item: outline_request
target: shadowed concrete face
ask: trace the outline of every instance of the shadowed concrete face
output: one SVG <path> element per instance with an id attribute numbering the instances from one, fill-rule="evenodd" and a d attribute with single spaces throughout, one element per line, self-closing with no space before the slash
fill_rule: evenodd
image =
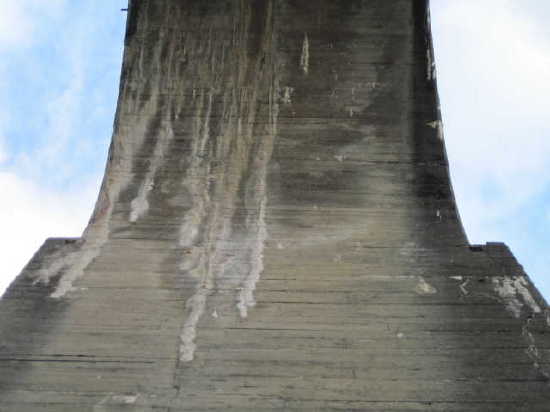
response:
<path id="1" fill-rule="evenodd" d="M 548 399 L 546 306 L 504 244 L 469 247 L 460 223 L 450 185 L 437 100 L 434 65 L 426 2 L 405 0 L 320 1 L 220 0 L 208 1 L 136 0 L 130 3 L 119 103 L 105 178 L 93 216 L 81 240 L 49 239 L 0 301 L 0 410 L 44 411 L 191 410 L 415 410 L 459 411 L 545 410 Z"/>

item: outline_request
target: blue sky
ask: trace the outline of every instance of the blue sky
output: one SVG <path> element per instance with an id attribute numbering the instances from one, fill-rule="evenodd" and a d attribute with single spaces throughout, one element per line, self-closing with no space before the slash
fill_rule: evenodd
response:
<path id="1" fill-rule="evenodd" d="M 0 294 L 48 236 L 79 236 L 88 220 L 98 191 L 110 139 L 117 95 L 123 42 L 126 0 L 0 0 L 0 213 Z M 539 0 L 432 0 L 432 16 L 439 86 L 451 172 L 461 215 L 471 242 L 503 241 L 508 244 L 546 297 L 550 298 L 550 125 L 550 28 L 550 4 Z"/>

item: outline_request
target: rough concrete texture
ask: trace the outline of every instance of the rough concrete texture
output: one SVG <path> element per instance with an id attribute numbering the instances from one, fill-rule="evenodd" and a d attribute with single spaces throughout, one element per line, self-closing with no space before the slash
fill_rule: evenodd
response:
<path id="1" fill-rule="evenodd" d="M 450 185 L 439 114 L 427 5 L 423 0 L 133 0 L 129 12 L 119 103 L 105 178 L 90 224 L 80 239 L 49 239 L 0 301 L 0 411 L 309 411 L 550 411 L 550 348 L 547 306 L 505 245 L 470 246 L 463 232 Z"/>

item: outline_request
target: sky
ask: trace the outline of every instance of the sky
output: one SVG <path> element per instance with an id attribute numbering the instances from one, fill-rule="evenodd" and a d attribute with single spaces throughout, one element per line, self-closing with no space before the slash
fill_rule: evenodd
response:
<path id="1" fill-rule="evenodd" d="M 120 10 L 128 5 L 126 0 L 0 0 L 0 294 L 34 254 L 47 237 L 61 237 L 80 236 L 90 216 L 99 188 L 111 136 L 119 82 L 126 13 Z"/>
<path id="2" fill-rule="evenodd" d="M 118 90 L 126 13 L 127 0 L 0 0 L 0 168 L 0 294 L 48 237 L 79 237 L 90 216 L 99 188 L 111 135 Z M 550 40 L 550 3 L 537 0 L 432 0 L 432 22 L 445 137 L 454 189 L 462 219 L 471 244 L 502 240 L 507 243 L 545 297 L 550 300 L 550 122 Z"/>

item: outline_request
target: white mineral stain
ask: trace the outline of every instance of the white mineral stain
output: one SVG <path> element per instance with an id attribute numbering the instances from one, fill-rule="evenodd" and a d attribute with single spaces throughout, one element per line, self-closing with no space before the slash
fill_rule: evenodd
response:
<path id="1" fill-rule="evenodd" d="M 130 206 L 131 206 L 130 219 L 129 217 L 130 222 L 135 222 L 142 216 L 146 213 L 149 208 L 149 204 L 147 199 L 149 192 L 154 188 L 154 183 L 151 176 L 149 176 L 144 183 L 140 188 L 137 197 L 132 200 Z"/>
<path id="2" fill-rule="evenodd" d="M 43 261 L 43 266 L 34 275 L 34 280 L 33 284 L 41 283 L 42 284 L 48 285 L 51 279 L 51 277 L 61 273 L 61 271 L 75 264 L 79 255 L 76 250 L 69 250 L 69 247 L 75 245 L 65 245 L 65 247 L 61 247 L 47 258 L 47 264 Z"/>
<path id="3" fill-rule="evenodd" d="M 129 218 L 130 222 L 135 222 L 147 212 L 149 208 L 148 196 L 154 187 L 154 178 L 158 170 L 163 162 L 170 143 L 174 136 L 173 128 L 169 127 L 165 127 L 159 134 L 157 138 L 149 167 L 136 196 L 131 202 L 131 209 Z"/>
<path id="4" fill-rule="evenodd" d="M 267 199 L 264 197 L 261 204 L 259 214 L 257 226 L 257 237 L 251 255 L 251 269 L 243 285 L 239 294 L 237 306 L 238 309 L 242 318 L 246 318 L 248 314 L 248 308 L 255 306 L 256 302 L 255 303 L 254 293 L 257 283 L 264 268 L 263 261 L 263 251 L 265 242 L 267 238 L 267 231 L 265 221 L 265 212 Z"/>
<path id="5" fill-rule="evenodd" d="M 137 401 L 138 397 L 138 395 L 113 395 L 111 399 L 115 402 L 126 404 L 133 404 Z"/>
<path id="6" fill-rule="evenodd" d="M 527 287 L 528 283 L 525 278 L 521 277 L 515 280 L 515 285 L 518 292 L 521 296 L 528 307 L 535 313 L 541 313 L 542 311 L 540 307 L 537 303 L 532 295 L 529 291 Z"/>
<path id="7" fill-rule="evenodd" d="M 432 128 L 437 130 L 438 138 L 441 140 L 443 140 L 444 136 L 443 135 L 443 124 L 441 120 L 437 120 L 430 122 L 426 123 L 427 125 L 428 126 Z"/>
<path id="8" fill-rule="evenodd" d="M 435 294 L 437 293 L 437 289 L 428 283 L 426 282 L 424 278 L 420 276 L 419 278 L 418 276 L 418 282 L 415 288 L 416 293 L 420 294 L 421 295 L 430 295 Z"/>
<path id="9" fill-rule="evenodd" d="M 193 244 L 196 239 L 198 235 L 199 227 L 203 213 L 202 209 L 193 209 L 186 215 L 182 224 L 179 230 L 179 237 L 178 241 L 180 247 L 185 248 L 189 247 Z"/>
<path id="10" fill-rule="evenodd" d="M 210 137 L 210 121 L 212 109 L 213 94 L 213 90 L 211 88 L 208 93 L 208 101 L 206 114 L 204 118 L 204 123 L 202 129 L 202 136 L 200 144 L 199 156 L 204 156 L 206 146 Z"/>
<path id="11" fill-rule="evenodd" d="M 521 310 L 525 304 L 527 305 L 533 313 L 540 313 L 542 312 L 541 308 L 528 290 L 528 283 L 525 278 L 521 277 L 514 278 L 506 277 L 501 277 L 499 278 L 493 278 L 493 283 L 495 290 L 505 303 L 505 304 L 508 309 L 515 317 L 519 318 L 521 314 Z"/>
<path id="12" fill-rule="evenodd" d="M 466 288 L 466 287 L 469 283 L 470 282 L 470 278 L 466 278 L 459 286 L 461 293 L 465 296 L 469 295 L 469 291 Z"/>
<path id="13" fill-rule="evenodd" d="M 93 412 L 102 412 L 106 411 L 111 410 L 113 406 L 122 405 L 134 405 L 137 401 L 139 397 L 139 394 L 133 395 L 116 395 L 111 393 L 102 398 L 97 404 L 93 406 Z"/>
<path id="14" fill-rule="evenodd" d="M 427 52 L 427 80 L 431 81 L 436 79 L 435 70 L 435 62 L 433 56 L 432 51 L 430 47 L 428 47 Z"/>
<path id="15" fill-rule="evenodd" d="M 466 288 L 470 281 L 470 278 L 461 276 L 450 276 L 450 279 L 460 282 L 459 287 L 461 293 L 464 297 L 468 295 L 469 295 L 469 291 Z"/>
<path id="16" fill-rule="evenodd" d="M 72 260 L 72 264 L 68 266 L 66 271 L 60 279 L 54 292 L 49 296 L 56 299 L 63 297 L 69 292 L 75 290 L 73 286 L 75 280 L 79 279 L 83 275 L 86 268 L 99 254 L 102 246 L 106 242 L 108 234 L 108 229 L 100 227 L 98 231 L 94 235 L 86 238 L 86 243 L 79 252 L 77 252 Z"/>
<path id="17" fill-rule="evenodd" d="M 522 334 L 527 342 L 528 346 L 525 352 L 533 362 L 534 369 L 538 371 L 546 381 L 550 380 L 550 376 L 548 372 L 542 367 L 541 363 L 544 359 L 541 359 L 540 353 L 536 345 L 536 341 L 534 335 L 530 332 L 529 327 L 532 320 L 531 318 L 527 318 L 523 325 L 522 330 Z"/>
<path id="18" fill-rule="evenodd" d="M 300 61 L 300 66 L 304 73 L 305 74 L 307 75 L 309 70 L 309 56 L 310 58 L 309 49 L 309 42 L 307 34 L 307 32 L 304 37 L 301 56 Z"/>
<path id="19" fill-rule="evenodd" d="M 519 318 L 523 304 L 518 300 L 516 295 L 516 291 L 513 285 L 513 280 L 509 278 L 503 278 L 501 279 L 493 278 L 493 282 L 495 290 L 498 294 L 505 302 L 507 308 L 515 317 Z"/>
<path id="20" fill-rule="evenodd" d="M 195 341 L 196 335 L 196 327 L 201 317 L 204 312 L 207 298 L 211 291 L 211 285 L 202 285 L 197 291 L 186 303 L 186 307 L 188 311 L 188 315 L 184 323 L 180 337 L 180 342 L 179 359 L 183 362 L 189 362 L 193 360 L 196 347 Z"/>
<path id="21" fill-rule="evenodd" d="M 182 184 L 187 190 L 193 200 L 193 208 L 185 215 L 179 230 L 179 246 L 188 253 L 182 253 L 182 258 L 179 265 L 180 270 L 184 270 L 189 278 L 196 279 L 198 283 L 195 292 L 186 302 L 186 315 L 180 335 L 179 360 L 183 362 L 189 362 L 193 360 L 196 347 L 195 341 L 197 325 L 205 310 L 208 295 L 210 295 L 213 285 L 213 279 L 215 275 L 212 271 L 213 265 L 209 264 L 210 252 L 210 246 L 199 247 L 195 244 L 201 225 L 207 214 L 206 208 L 210 201 L 209 191 L 211 182 L 207 179 L 199 179 L 198 176 L 208 176 L 210 172 L 210 165 L 203 162 L 203 156 L 209 135 L 209 119 L 203 117 L 204 93 L 194 97 L 197 102 L 195 109 L 196 115 L 193 133 L 195 137 L 191 151 L 191 161 Z M 216 216 L 214 213 L 212 220 L 214 227 L 216 223 Z M 211 105 L 212 93 L 208 95 L 209 106 Z M 211 109 L 207 109 L 208 117 Z"/>
<path id="22" fill-rule="evenodd" d="M 291 104 L 292 102 L 292 95 L 294 91 L 294 88 L 290 87 L 285 87 L 284 89 L 284 93 L 282 99 L 282 103 L 287 104 Z"/>

